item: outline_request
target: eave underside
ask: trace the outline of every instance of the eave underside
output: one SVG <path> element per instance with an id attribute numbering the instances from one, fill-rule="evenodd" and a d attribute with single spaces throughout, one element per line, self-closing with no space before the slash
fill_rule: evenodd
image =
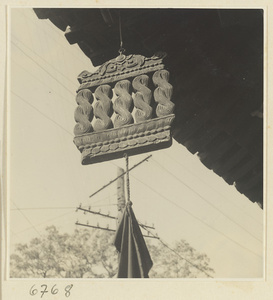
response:
<path id="1" fill-rule="evenodd" d="M 70 44 L 77 43 L 82 50 L 91 60 L 95 67 L 117 56 L 120 42 L 119 25 L 119 16 L 121 16 L 122 35 L 126 54 L 134 53 L 150 56 L 159 51 L 165 51 L 168 55 L 166 63 L 171 74 L 171 82 L 174 87 L 174 96 L 176 120 L 173 132 L 174 138 L 192 153 L 197 153 L 202 163 L 221 177 L 229 184 L 234 184 L 239 192 L 244 194 L 253 202 L 263 205 L 263 49 L 263 10 L 247 10 L 149 9 L 62 9 L 34 9 L 40 19 L 48 18 L 63 31 Z"/>

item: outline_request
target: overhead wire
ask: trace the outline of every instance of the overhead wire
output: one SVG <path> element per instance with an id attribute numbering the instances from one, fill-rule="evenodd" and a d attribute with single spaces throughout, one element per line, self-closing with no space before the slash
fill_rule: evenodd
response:
<path id="1" fill-rule="evenodd" d="M 70 132 L 57 122 L 49 117 L 41 111 L 36 107 L 30 103 L 13 91 L 10 92 L 13 94 L 31 107 L 37 111 L 47 119 L 54 123 L 57 126 L 62 129 L 67 133 L 72 136 L 73 136 L 71 132 Z"/>
<path id="2" fill-rule="evenodd" d="M 216 229 L 215 229 L 205 222 L 197 217 L 196 217 L 191 213 L 185 209 L 181 207 L 174 202 L 168 199 L 160 194 L 149 186 L 138 179 L 134 176 L 133 176 L 134 178 L 143 184 L 144 184 L 163 198 L 171 203 L 175 205 L 189 214 L 193 217 L 201 222 L 210 228 L 221 234 L 231 241 L 235 243 L 246 250 L 251 252 L 255 255 L 261 258 L 261 256 L 257 254 L 256 253 L 240 244 L 229 237 Z M 33 107 L 42 114 L 48 119 L 53 122 L 53 123 L 67 132 L 71 135 L 73 135 L 61 126 L 56 122 L 50 118 L 48 117 L 36 108 L 35 107 L 31 105 Z M 18 95 L 17 96 L 22 99 L 23 98 Z M 24 100 L 25 102 L 29 104 L 28 102 Z"/>
<path id="3" fill-rule="evenodd" d="M 61 128 L 71 135 L 73 135 L 72 134 L 59 124 L 52 119 L 47 116 L 31 104 L 18 95 L 16 93 L 12 92 L 14 94 L 26 103 L 31 106 L 40 113 L 45 116 L 48 120 L 52 121 L 55 125 Z M 191 214 L 194 218 L 198 219 L 198 220 L 211 228 L 216 231 L 223 235 L 224 234 L 220 232 L 207 224 L 200 219 L 196 217 L 192 214 L 187 211 L 187 213 Z M 245 248 L 246 250 L 250 251 L 254 254 L 260 257 L 260 256 L 255 253 L 247 248 L 244 247 L 235 241 L 229 238 L 228 236 L 224 235 L 225 237 L 234 242 L 241 247 Z M 45 71 L 52 77 L 53 76 L 49 73 L 41 66 L 41 68 Z M 174 204 L 175 203 L 166 198 L 167 200 L 168 201 Z M 178 207 L 183 210 L 186 211 L 185 209 L 179 206 Z M 21 48 L 17 46 L 22 52 L 24 52 Z M 39 64 L 32 59 L 35 63 L 39 65 Z M 156 194 L 158 194 L 162 197 L 163 196 L 158 193 Z M 25 55 L 27 56 L 31 59 L 27 54 Z M 70 90 L 71 94 L 73 93 Z M 137 179 L 137 180 L 141 182 L 141 181 Z M 152 188 L 148 186 L 150 189 Z M 66 87 L 63 88 L 67 89 Z M 134 178 L 136 177 L 134 176 L 133 176 Z M 155 189 L 154 192 L 156 192 Z M 176 206 L 178 205 L 176 204 L 175 204 Z M 146 183 L 145 185 L 147 186 Z M 163 198 L 165 198 L 164 196 Z M 56 78 L 55 79 L 56 81 Z"/>
<path id="4" fill-rule="evenodd" d="M 232 219 L 217 207 L 214 205 L 209 201 L 203 197 L 200 193 L 196 191 L 191 187 L 179 178 L 174 174 L 167 169 L 158 162 L 152 158 L 152 162 L 153 161 L 159 165 L 161 169 L 162 169 L 169 174 L 174 177 L 174 178 L 185 186 L 197 195 L 210 206 L 214 208 L 216 210 L 223 215 L 233 223 L 235 224 L 250 235 L 255 239 L 260 242 L 262 243 L 262 240 L 259 239 L 242 226 L 239 223 Z"/>
<path id="5" fill-rule="evenodd" d="M 185 169 L 203 183 L 210 187 L 213 190 L 222 197 L 228 200 L 229 204 L 231 201 L 235 207 L 236 206 L 243 214 L 252 219 L 258 224 L 261 226 L 263 226 L 263 224 L 262 224 L 258 221 L 252 216 L 246 213 L 244 209 L 236 204 L 232 199 L 229 199 L 224 195 L 217 190 L 212 186 L 210 185 L 199 177 L 188 168 L 184 165 L 178 160 L 174 159 L 172 156 L 167 154 L 166 151 L 162 151 L 163 154 L 168 157 L 172 160 L 177 163 Z"/>
<path id="6" fill-rule="evenodd" d="M 60 37 L 64 39 L 65 39 L 64 33 L 63 35 L 61 32 L 62 31 L 56 31 L 56 27 L 51 22 L 47 20 L 43 20 L 43 22 L 38 22 L 39 26 L 39 30 L 43 31 L 46 35 L 50 34 L 46 31 L 43 25 L 46 24 L 47 27 L 51 29 L 51 31 L 55 33 Z M 87 63 L 79 57 L 74 53 L 72 52 L 70 47 L 65 50 L 68 52 L 76 58 L 83 63 Z M 24 13 L 24 17 L 31 21 L 37 28 L 37 22 L 35 22 L 32 18 L 25 14 Z M 54 41 L 55 42 L 61 46 L 63 46 L 63 45 L 59 40 L 58 38 L 54 38 L 51 36 L 50 36 Z M 37 17 L 34 12 L 35 11 L 32 11 L 33 15 L 35 15 L 35 18 L 38 18 Z"/>
<path id="7" fill-rule="evenodd" d="M 63 120 L 63 124 L 70 124 L 71 120 L 71 113 L 73 114 L 69 108 L 61 103 L 62 114 L 61 115 L 57 108 L 57 102 L 53 107 L 51 106 L 49 107 L 53 109 L 50 115 L 55 119 L 53 120 L 59 120 L 61 116 Z M 67 171 L 67 174 L 78 174 L 78 176 L 82 178 L 82 182 L 84 182 L 82 172 L 77 172 L 75 164 L 68 163 L 66 162 L 70 160 L 69 155 L 69 151 L 64 151 L 60 158 L 60 162 Z M 70 79 L 63 74 L 70 74 L 71 70 L 73 70 L 72 64 L 76 61 L 69 59 L 69 64 L 62 64 L 62 72 L 58 70 L 58 73 L 68 79 Z M 60 56 L 60 52 L 62 53 L 63 51 L 59 51 L 48 51 L 47 59 L 51 62 L 56 61 L 56 58 L 62 61 L 63 55 Z M 63 135 L 61 131 L 58 131 L 57 133 L 59 137 L 58 140 L 59 144 L 65 149 L 68 141 L 67 137 Z M 41 40 L 41 45 L 50 45 L 51 40 L 50 39 L 50 35 L 45 35 L 45 40 Z M 77 105 L 76 101 L 70 97 L 71 101 L 67 101 L 74 107 L 74 111 Z M 72 180 L 73 187 L 71 186 L 77 192 L 78 188 L 76 181 Z M 57 74 L 51 70 L 53 72 L 52 76 L 56 77 Z M 72 128 L 76 125 L 73 124 L 71 127 L 71 131 L 73 132 Z M 76 90 L 76 86 L 74 81 L 75 90 Z M 71 85 L 67 86 L 72 89 Z M 67 81 L 63 83 L 67 85 Z M 71 84 L 73 82 L 70 80 Z M 63 47 L 60 49 L 64 49 Z M 52 96 L 50 99 L 51 100 Z"/>
<path id="8" fill-rule="evenodd" d="M 128 176 L 129 171 L 133 170 L 135 168 L 141 164 L 149 159 L 152 155 L 149 155 L 149 156 L 139 162 L 129 169 L 128 168 L 128 164 L 127 166 L 127 170 L 115 178 L 105 185 L 103 186 L 95 192 L 90 195 L 89 198 L 93 197 L 94 196 L 101 191 L 116 181 L 120 178 L 124 176 L 126 173 Z M 127 184 L 128 182 L 128 177 L 127 179 Z"/>
<path id="9" fill-rule="evenodd" d="M 149 234 L 157 238 L 162 244 L 165 247 L 171 251 L 176 255 L 183 260 L 184 260 L 194 267 L 208 276 L 208 277 L 213 278 L 210 274 L 203 269 L 201 268 L 197 265 L 191 262 L 191 261 L 184 257 L 176 251 L 169 246 L 168 245 L 167 243 L 163 241 L 160 237 L 154 234 L 154 233 L 147 229 L 145 229 Z"/>
<path id="10" fill-rule="evenodd" d="M 261 256 L 250 249 L 244 246 L 239 243 L 222 232 L 208 224 L 198 217 L 197 217 L 191 213 L 191 212 L 177 204 L 177 203 L 169 199 L 163 195 L 158 192 L 150 186 L 148 185 L 144 182 L 132 175 L 135 179 L 147 187 L 162 198 L 171 203 L 180 209 L 184 211 L 191 216 L 214 231 L 223 236 L 230 241 L 251 253 L 260 258 L 262 258 Z"/>
<path id="11" fill-rule="evenodd" d="M 37 224 L 34 226 L 38 227 L 45 224 L 49 222 L 60 218 L 65 216 L 69 214 L 75 213 L 74 209 L 73 211 L 70 211 L 63 214 L 47 220 L 43 222 Z M 30 227 L 28 228 L 27 228 L 21 231 L 17 232 L 17 234 L 19 234 L 29 230 L 30 229 L 32 228 Z"/>
<path id="12" fill-rule="evenodd" d="M 92 201 L 92 208 L 94 205 L 93 204 L 95 204 L 99 202 L 101 202 L 107 199 L 110 200 L 110 196 L 109 195 L 103 198 L 104 199 L 99 199 L 93 202 Z M 118 194 L 116 193 L 112 194 L 111 193 L 111 197 L 115 196 Z"/>
<path id="13" fill-rule="evenodd" d="M 29 55 L 20 47 L 15 43 L 12 41 L 10 42 L 16 47 L 23 53 L 24 53 L 26 57 L 27 57 L 37 65 L 45 72 L 51 77 L 55 80 L 64 88 L 71 94 L 72 94 L 74 98 L 75 95 L 71 92 L 72 91 L 68 88 L 60 81 L 47 70 L 38 62 L 35 60 Z"/>
<path id="14" fill-rule="evenodd" d="M 45 84 L 45 82 L 36 77 L 32 74 L 31 73 L 28 69 L 25 68 L 21 65 L 17 63 L 19 62 L 13 61 L 13 63 L 14 63 L 26 72 L 31 76 L 37 80 L 45 86 L 49 87 L 52 91 L 52 87 L 48 85 Z M 76 106 L 74 105 L 73 105 L 71 101 L 67 101 L 67 98 L 62 95 L 61 95 L 53 90 L 55 94 L 56 93 L 59 97 L 63 98 L 66 102 L 67 103 L 74 107 Z"/>
<path id="15" fill-rule="evenodd" d="M 37 111 L 54 124 L 62 129 L 70 135 L 73 136 L 70 131 L 66 130 L 66 129 L 53 119 L 49 117 L 44 113 L 36 107 L 24 99 L 23 97 L 12 91 L 12 93 L 20 99 L 25 103 L 30 106 Z M 31 60 L 35 63 L 51 77 L 52 77 L 67 90 L 74 96 L 70 89 L 66 88 L 66 86 L 61 83 L 58 79 L 43 67 L 40 63 L 36 61 L 31 57 L 21 48 L 13 42 L 13 44 Z M 53 68 L 64 77 L 66 77 L 71 83 L 72 81 L 63 74 L 62 74 L 55 68 L 44 59 L 38 54 L 27 46 L 21 41 L 17 38 L 17 40 L 23 44 L 29 50 L 43 60 L 43 62 L 47 63 L 49 65 Z M 69 104 L 72 103 L 68 101 Z M 39 81 L 39 78 L 35 78 L 38 79 Z M 60 217 L 63 215 L 59 216 Z M 45 223 L 44 221 L 43 224 Z M 30 229 L 33 227 L 29 228 Z"/>
<path id="16" fill-rule="evenodd" d="M 12 34 L 11 33 L 12 38 L 14 38 L 27 49 L 38 57 L 45 63 L 53 69 L 59 74 L 75 86 L 75 90 L 77 87 L 77 86 L 75 82 L 70 79 L 56 68 L 36 52 L 34 51 L 29 47 L 22 41 L 17 38 L 17 37 Z M 12 41 L 12 43 L 18 47 L 20 47 L 17 44 Z M 20 49 L 22 49 L 21 47 Z"/>
<path id="17" fill-rule="evenodd" d="M 13 200 L 12 202 L 13 204 L 18 210 L 21 214 L 27 221 L 31 226 L 31 229 L 34 229 L 37 234 L 41 236 L 41 235 L 34 225 L 29 219 L 17 206 L 14 202 Z"/>
<path id="18" fill-rule="evenodd" d="M 71 206 L 67 207 L 26 207 L 13 209 L 9 209 L 12 211 L 25 210 L 44 210 L 59 209 L 63 210 L 66 209 L 71 209 L 75 210 L 75 208 L 74 206 Z M 94 207 L 102 207 L 111 206 L 115 206 L 118 204 L 114 203 L 109 203 L 111 204 L 94 205 L 92 205 L 92 209 Z M 86 206 L 81 206 L 84 207 L 88 207 Z"/>

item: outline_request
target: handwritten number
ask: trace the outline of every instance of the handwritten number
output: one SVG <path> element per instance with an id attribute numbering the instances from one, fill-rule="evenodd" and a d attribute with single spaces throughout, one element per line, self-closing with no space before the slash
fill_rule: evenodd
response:
<path id="1" fill-rule="evenodd" d="M 66 291 L 65 296 L 68 297 L 70 296 L 70 292 L 73 286 L 73 284 L 66 286 L 65 291 Z"/>
<path id="2" fill-rule="evenodd" d="M 48 285 L 43 284 L 45 285 L 41 285 L 41 288 L 44 287 L 44 290 L 41 291 L 41 299 L 43 297 L 45 293 L 48 293 L 47 286 Z"/>
<path id="3" fill-rule="evenodd" d="M 30 295 L 33 296 L 37 294 L 38 292 L 38 290 L 37 289 L 33 289 L 35 285 L 33 285 L 30 290 Z"/>
<path id="4" fill-rule="evenodd" d="M 42 284 L 44 285 L 41 285 L 41 298 L 47 293 L 49 292 L 48 287 L 46 284 Z M 70 296 L 72 287 L 73 287 L 73 284 L 69 284 L 71 285 L 67 285 L 64 290 L 65 290 L 65 296 L 68 297 Z M 36 286 L 34 285 L 30 288 L 29 292 L 31 296 L 35 296 L 38 292 L 38 289 L 34 287 Z M 52 295 L 56 295 L 59 291 L 60 290 L 56 287 L 56 283 L 51 289 L 50 291 Z"/>
<path id="5" fill-rule="evenodd" d="M 56 287 L 55 289 L 56 284 L 52 287 L 51 292 L 53 295 L 54 295 L 58 293 L 59 291 Z"/>

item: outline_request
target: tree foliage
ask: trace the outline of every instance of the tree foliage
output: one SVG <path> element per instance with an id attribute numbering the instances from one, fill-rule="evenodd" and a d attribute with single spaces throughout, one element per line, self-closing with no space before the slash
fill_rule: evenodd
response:
<path id="1" fill-rule="evenodd" d="M 175 242 L 171 247 L 159 241 L 154 242 L 152 243 L 148 241 L 148 245 L 149 249 L 153 262 L 153 266 L 149 274 L 150 277 L 159 278 L 193 278 L 212 277 L 214 272 L 214 271 L 209 265 L 210 260 L 206 254 L 199 253 L 184 240 L 180 240 Z"/>
<path id="2" fill-rule="evenodd" d="M 112 243 L 113 234 L 96 230 L 76 229 L 72 234 L 60 233 L 55 226 L 51 226 L 46 229 L 46 234 L 38 238 L 32 239 L 29 244 L 19 244 L 16 246 L 15 253 L 11 255 L 11 266 L 10 271 L 11 277 L 16 277 L 23 278 L 27 277 L 70 278 L 94 277 L 99 278 L 107 277 L 111 278 L 117 273 L 117 255 L 114 247 Z"/>
<path id="3" fill-rule="evenodd" d="M 78 278 L 88 277 L 93 278 L 111 278 L 116 276 L 118 265 L 118 256 L 116 250 L 112 244 L 114 235 L 110 232 L 99 230 L 77 229 L 71 234 L 64 233 L 60 233 L 55 226 L 51 226 L 46 229 L 46 233 L 40 237 L 32 239 L 28 244 L 18 244 L 10 260 L 10 276 L 14 278 Z M 214 271 L 209 266 L 209 258 L 204 254 L 200 254 L 185 241 L 181 240 L 172 245 L 171 250 L 158 240 L 152 240 L 150 239 L 146 241 L 153 262 L 153 266 L 149 274 L 150 277 L 165 278 L 207 277 L 212 275 Z"/>

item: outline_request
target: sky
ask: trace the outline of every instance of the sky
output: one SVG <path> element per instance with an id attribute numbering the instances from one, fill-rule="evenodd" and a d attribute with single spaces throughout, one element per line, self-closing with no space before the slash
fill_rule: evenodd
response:
<path id="1" fill-rule="evenodd" d="M 88 220 L 90 224 L 114 227 L 114 223 L 105 218 L 100 218 L 75 211 L 77 206 L 90 206 L 95 210 L 116 215 L 116 193 L 117 187 L 114 183 L 90 199 L 89 196 L 117 176 L 117 167 L 125 168 L 125 160 L 121 159 L 84 166 L 80 162 L 80 154 L 73 142 L 74 111 L 77 106 L 75 97 L 78 86 L 77 77 L 83 70 L 94 71 L 95 69 L 77 45 L 69 45 L 62 32 L 47 20 L 39 20 L 30 8 L 12 8 L 11 13 L 11 21 L 9 25 L 9 93 L 8 122 L 9 129 L 8 148 L 8 182 L 9 232 L 10 252 L 14 250 L 15 244 L 29 241 L 33 237 L 43 234 L 47 226 L 54 225 L 62 232 L 71 232 L 76 228 L 75 221 L 84 223 Z M 149 225 L 154 224 L 156 232 L 162 240 L 170 244 L 178 239 L 186 239 L 197 251 L 208 254 L 216 278 L 258 278 L 263 276 L 263 210 L 239 193 L 234 186 L 230 186 L 221 178 L 203 165 L 197 156 L 192 154 L 183 146 L 173 140 L 173 145 L 167 149 L 130 157 L 130 166 L 134 165 L 152 153 L 151 158 L 133 170 L 130 175 L 131 198 L 134 211 L 138 220 Z"/>

